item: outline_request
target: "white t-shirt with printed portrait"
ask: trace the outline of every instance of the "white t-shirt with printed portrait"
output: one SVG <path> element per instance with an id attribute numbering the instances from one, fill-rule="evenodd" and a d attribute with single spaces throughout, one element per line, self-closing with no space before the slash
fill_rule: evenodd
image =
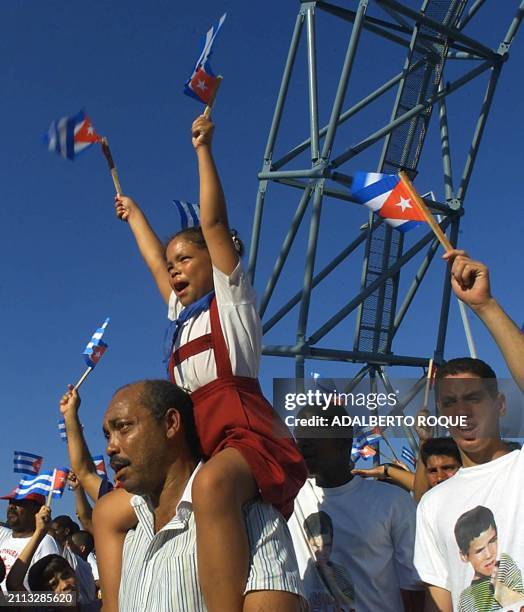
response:
<path id="1" fill-rule="evenodd" d="M 310 612 L 398 612 L 403 609 L 400 589 L 422 590 L 422 585 L 413 566 L 413 553 L 415 533 L 415 506 L 409 494 L 395 485 L 368 480 L 355 475 L 349 482 L 338 487 L 319 488 L 312 477 L 308 479 L 295 500 L 295 510 L 288 524 L 292 535 L 300 573 Z M 318 542 L 318 513 L 324 513 L 321 519 L 324 542 Z M 327 533 L 326 524 L 331 525 L 332 533 Z M 321 559 L 317 551 L 321 547 Z"/>
<path id="2" fill-rule="evenodd" d="M 450 591 L 454 610 L 458 612 L 482 612 L 494 610 L 519 612 L 524 604 L 524 450 L 516 450 L 488 463 L 461 469 L 453 477 L 435 487 L 424 495 L 418 507 L 415 555 L 415 565 L 422 579 L 427 583 Z M 480 511 L 485 517 L 491 511 L 496 526 L 487 526 L 483 523 L 475 524 L 474 518 Z M 455 533 L 456 526 L 460 538 L 470 542 L 467 554 L 461 553 Z M 498 572 L 496 581 L 491 577 Z"/>

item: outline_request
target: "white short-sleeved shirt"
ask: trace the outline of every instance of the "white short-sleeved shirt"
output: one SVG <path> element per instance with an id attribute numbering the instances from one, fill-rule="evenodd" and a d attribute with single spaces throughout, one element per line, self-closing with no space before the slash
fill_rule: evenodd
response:
<path id="1" fill-rule="evenodd" d="M 481 537 L 488 532 L 483 525 L 468 522 L 468 516 L 462 517 L 465 513 L 476 509 L 480 506 L 491 511 L 496 526 L 496 562 L 499 566 L 503 556 L 511 558 L 519 572 L 524 576 L 524 511 L 522 503 L 522 493 L 524 489 L 524 450 L 516 450 L 488 463 L 461 469 L 451 478 L 428 491 L 422 498 L 417 510 L 417 525 L 415 555 L 415 564 L 422 579 L 429 584 L 451 591 L 454 610 L 464 612 L 468 610 L 465 601 L 479 580 L 470 561 L 461 558 L 455 530 L 470 537 Z M 518 604 L 492 608 L 498 610 L 520 610 L 524 603 L 524 594 Z M 477 539 L 474 544 L 479 546 L 478 554 L 482 555 L 486 549 Z M 470 517 L 480 516 L 474 512 Z M 486 555 L 486 561 L 490 563 L 490 558 Z"/>
<path id="2" fill-rule="evenodd" d="M 289 522 L 303 586 L 311 612 L 398 612 L 403 609 L 400 589 L 422 590 L 423 586 L 413 566 L 416 508 L 408 493 L 393 485 L 367 480 L 355 475 L 349 482 L 338 487 L 319 488 L 312 477 L 308 479 L 295 500 L 295 510 Z M 313 547 L 320 551 L 323 561 L 318 563 Z"/>
<path id="3" fill-rule="evenodd" d="M 257 378 L 259 369 L 262 333 L 260 320 L 256 307 L 256 295 L 240 263 L 229 277 L 213 267 L 214 287 L 221 325 L 231 363 L 233 375 Z M 192 392 L 217 378 L 216 364 L 213 351 L 209 349 L 186 360 L 175 367 L 175 380 L 178 385 Z M 185 322 L 179 331 L 175 344 L 175 350 L 188 342 L 211 332 L 210 317 L 208 310 Z M 184 307 L 172 291 L 169 301 L 167 317 L 175 321 Z"/>
<path id="4" fill-rule="evenodd" d="M 62 554 L 75 572 L 78 586 L 80 603 L 88 603 L 97 600 L 96 587 L 93 574 L 89 563 L 76 554 L 66 545 L 63 550 Z"/>
<path id="5" fill-rule="evenodd" d="M 99 573 L 96 556 L 94 552 L 90 552 L 87 558 L 87 562 L 88 562 L 91 568 L 94 580 L 97 581 L 99 580 Z"/>
<path id="6" fill-rule="evenodd" d="M 0 527 L 0 556 L 4 563 L 7 575 L 14 563 L 29 541 L 31 537 L 14 537 L 11 530 L 4 527 Z M 61 554 L 57 544 L 53 537 L 49 535 L 45 535 L 35 552 L 31 561 L 30 566 L 43 557 L 52 554 Z M 5 579 L 1 586 L 2 590 L 6 592 Z M 26 574 L 24 585 L 29 591 Z"/>

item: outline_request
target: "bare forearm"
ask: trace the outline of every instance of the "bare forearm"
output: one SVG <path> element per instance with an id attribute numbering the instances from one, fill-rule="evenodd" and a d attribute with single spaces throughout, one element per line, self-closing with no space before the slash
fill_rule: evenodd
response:
<path id="1" fill-rule="evenodd" d="M 210 146 L 201 146 L 197 150 L 200 184 L 200 223 L 205 236 L 207 230 L 221 224 L 228 229 L 228 222 L 226 205 L 223 191 L 217 169 L 212 155 Z"/>
<path id="2" fill-rule="evenodd" d="M 524 335 L 493 297 L 486 304 L 479 308 L 472 308 L 485 325 L 500 349 L 511 373 L 520 388 L 524 391 Z"/>
<path id="3" fill-rule="evenodd" d="M 416 503 L 418 503 L 422 497 L 429 489 L 429 485 L 424 464 L 421 458 L 419 450 L 419 455 L 416 468 L 415 474 L 414 491 L 414 495 Z M 421 448 L 424 443 L 425 442 L 421 441 Z"/>
<path id="4" fill-rule="evenodd" d="M 165 261 L 164 246 L 150 225 L 147 219 L 141 210 L 137 208 L 129 218 L 128 222 L 134 236 L 139 251 L 156 283 L 159 290 L 164 300 L 168 302 L 171 290 L 169 283 L 169 276 Z"/>
<path id="5" fill-rule="evenodd" d="M 98 497 L 101 479 L 97 474 L 89 449 L 84 438 L 81 425 L 77 413 L 72 411 L 71 413 L 64 416 L 68 442 L 68 450 L 71 468 L 85 492 L 90 496 L 93 501 L 96 501 Z"/>
<path id="6" fill-rule="evenodd" d="M 75 473 L 80 482 L 87 474 L 96 472 L 96 470 L 91 455 L 82 432 L 82 428 L 77 413 L 70 411 L 64 418 L 66 428 L 69 457 L 72 471 Z"/>
<path id="7" fill-rule="evenodd" d="M 425 601 L 424 612 L 453 612 L 452 600 L 450 592 L 442 588 L 430 585 L 428 585 L 427 588 Z"/>
<path id="8" fill-rule="evenodd" d="M 395 482 L 412 491 L 414 488 L 415 478 L 414 474 L 403 469 L 390 464 L 388 467 L 388 476 Z"/>
<path id="9" fill-rule="evenodd" d="M 92 514 L 92 508 L 88 501 L 85 493 L 82 487 L 80 486 L 75 490 L 76 508 L 76 514 L 84 530 L 85 530 L 92 534 L 93 533 Z"/>
<path id="10" fill-rule="evenodd" d="M 23 582 L 32 559 L 38 547 L 45 535 L 45 532 L 39 532 L 35 531 L 22 551 L 14 563 L 6 579 L 6 587 L 8 591 L 26 591 Z"/>
<path id="11" fill-rule="evenodd" d="M 93 516 L 94 534 L 101 588 L 104 604 L 103 608 L 104 612 L 118 612 L 118 597 L 121 573 L 123 546 L 127 530 L 134 527 L 137 519 L 129 502 L 132 497 L 120 488 L 110 493 L 99 500 L 94 509 Z"/>

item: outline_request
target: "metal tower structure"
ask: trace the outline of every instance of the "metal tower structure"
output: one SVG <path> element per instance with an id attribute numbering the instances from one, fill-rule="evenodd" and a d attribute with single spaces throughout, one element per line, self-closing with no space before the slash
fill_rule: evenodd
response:
<path id="1" fill-rule="evenodd" d="M 372 390 L 378 379 L 390 388 L 386 367 L 398 365 L 425 368 L 431 355 L 438 362 L 443 359 L 451 292 L 447 274 L 443 282 L 439 327 L 435 349 L 422 355 L 395 354 L 393 341 L 401 325 L 408 320 L 409 308 L 439 246 L 430 230 L 408 245 L 401 234 L 370 214 L 368 223 L 348 230 L 349 239 L 340 252 L 333 252 L 328 264 L 317 270 L 317 250 L 324 200 L 331 199 L 351 203 L 352 172 L 357 169 L 394 173 L 404 169 L 413 180 L 417 175 L 432 115 L 438 115 L 438 148 L 441 154 L 445 201 L 424 200 L 456 245 L 466 195 L 499 76 L 524 14 L 524 1 L 514 1 L 516 12 L 499 46 L 493 49 L 466 33 L 481 13 L 498 11 L 500 6 L 485 7 L 486 0 L 423 0 L 419 11 L 396 0 L 346 0 L 343 7 L 321 0 L 301 0 L 283 73 L 259 179 L 248 272 L 254 282 L 257 260 L 262 251 L 264 227 L 274 222 L 271 195 L 274 183 L 286 187 L 288 192 L 299 193 L 297 206 L 261 298 L 260 310 L 265 335 L 283 320 L 288 331 L 294 325 L 296 342 L 265 344 L 263 354 L 295 358 L 296 378 L 305 378 L 305 360 L 324 360 L 361 364 L 354 384 L 369 375 Z M 354 90 L 353 76 L 362 34 L 378 36 L 407 51 L 403 68 L 373 90 L 344 110 L 344 103 Z M 478 117 L 459 182 L 454 181 L 447 108 L 448 98 L 482 75 L 488 75 L 484 98 L 470 108 L 479 108 Z M 298 64 L 296 51 L 305 37 L 307 58 L 308 138 L 276 158 L 275 151 L 289 94 L 290 83 Z M 344 24 L 347 40 L 345 57 L 340 59 L 340 76 L 332 98 L 319 93 L 319 50 L 316 42 L 317 20 L 325 12 Z M 312 324 L 312 293 L 326 278 L 348 265 L 349 255 L 362 253 L 360 286 L 344 298 L 346 303 L 334 313 L 325 302 L 321 313 L 315 312 L 315 328 Z M 355 138 L 350 130 L 351 145 L 340 134 L 343 126 L 368 126 L 364 113 L 372 103 L 396 92 L 389 117 L 382 125 L 374 125 L 364 137 Z M 356 319 L 353 347 L 349 340 L 344 348 L 329 346 L 329 334 L 353 313 Z M 300 255 L 293 260 L 293 269 L 300 265 L 303 275 L 292 292 L 280 282 L 293 245 Z M 399 295 L 401 271 L 419 252 L 423 258 L 403 296 Z M 327 125 L 319 124 L 319 103 L 327 100 L 330 110 Z M 376 149 L 379 154 L 374 169 L 360 159 Z M 404 406 L 423 385 L 424 373 L 408 398 L 404 398 Z M 277 292 L 290 296 L 283 304 L 274 305 Z M 297 235 L 307 230 L 307 234 L 297 246 Z M 332 72 L 338 69 L 333 61 L 328 69 Z M 309 216 L 309 228 L 301 229 Z M 445 81 L 448 71 L 454 79 Z M 271 304 L 272 315 L 266 315 Z"/>

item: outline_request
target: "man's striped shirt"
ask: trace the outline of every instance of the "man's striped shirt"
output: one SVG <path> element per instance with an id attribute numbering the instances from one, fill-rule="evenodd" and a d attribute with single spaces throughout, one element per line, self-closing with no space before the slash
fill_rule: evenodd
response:
<path id="1" fill-rule="evenodd" d="M 154 611 L 159 612 L 205 612 L 206 608 L 199 585 L 197 573 L 196 531 L 191 502 L 191 486 L 196 469 L 186 486 L 173 518 L 155 534 L 154 529 L 154 516 L 145 498 L 134 496 L 131 502 L 138 518 L 137 528 L 128 532 L 124 545 L 122 575 L 119 597 L 119 611 L 124 612 Z M 271 506 L 258 500 L 246 505 L 244 511 L 250 548 L 250 569 L 245 591 L 276 590 L 301 594 L 297 564 L 288 528 L 282 516 Z"/>

